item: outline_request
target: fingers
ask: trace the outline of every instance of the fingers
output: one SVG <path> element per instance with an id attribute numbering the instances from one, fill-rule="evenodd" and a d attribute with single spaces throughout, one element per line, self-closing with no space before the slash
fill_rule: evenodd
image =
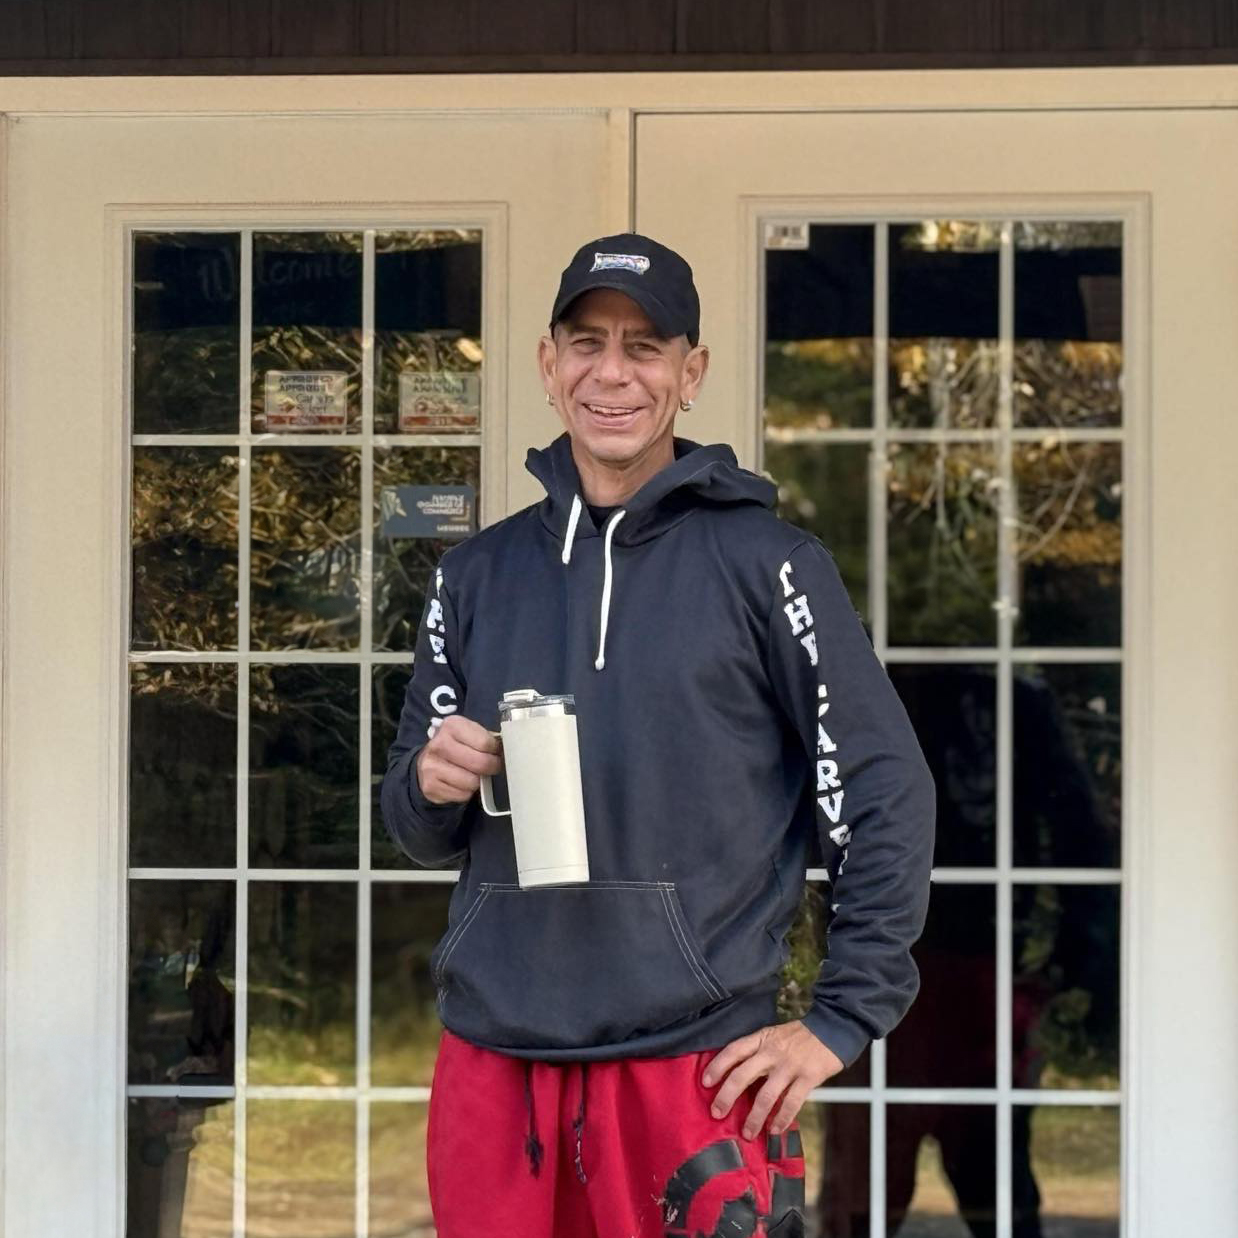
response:
<path id="1" fill-rule="evenodd" d="M 466 802 L 478 791 L 481 776 L 498 774 L 501 770 L 500 741 L 476 721 L 453 714 L 445 719 L 417 758 L 416 773 L 421 792 L 430 803 L 438 804 Z"/>
<path id="2" fill-rule="evenodd" d="M 761 1131 L 770 1112 L 795 1078 L 789 1069 L 781 1068 L 769 1073 L 764 1085 L 759 1090 L 744 1124 L 742 1132 L 745 1138 L 752 1139 Z"/>
<path id="3" fill-rule="evenodd" d="M 812 1090 L 811 1080 L 801 1078 L 794 1081 L 788 1089 L 769 1128 L 771 1134 L 778 1135 L 786 1131 L 795 1119 Z"/>
<path id="4" fill-rule="evenodd" d="M 775 1061 L 772 1055 L 759 1050 L 732 1068 L 717 1092 L 711 1107 L 711 1113 L 716 1118 L 723 1118 L 729 1113 L 734 1103 L 755 1080 L 767 1074 L 774 1067 Z"/>
<path id="5" fill-rule="evenodd" d="M 760 1047 L 761 1034 L 757 1032 L 731 1042 L 718 1052 L 708 1065 L 702 1077 L 703 1086 L 711 1087 L 720 1081 L 735 1064 L 749 1056 Z"/>

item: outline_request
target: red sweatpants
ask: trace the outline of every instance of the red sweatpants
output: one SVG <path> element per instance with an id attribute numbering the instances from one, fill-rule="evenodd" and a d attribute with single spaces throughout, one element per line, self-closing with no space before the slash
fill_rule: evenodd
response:
<path id="1" fill-rule="evenodd" d="M 478 1048 L 444 1031 L 436 1064 L 430 1105 L 427 1154 L 431 1202 L 439 1238 L 750 1238 L 802 1238 L 805 1172 L 797 1126 L 782 1135 L 744 1139 L 741 1132 L 760 1081 L 719 1121 L 708 1112 L 716 1089 L 705 1089 L 699 1079 L 713 1053 L 589 1063 L 530 1063 Z"/>

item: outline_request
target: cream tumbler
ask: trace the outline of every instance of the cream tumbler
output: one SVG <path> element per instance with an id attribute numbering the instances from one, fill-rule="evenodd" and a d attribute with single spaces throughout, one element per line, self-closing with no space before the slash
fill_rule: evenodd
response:
<path id="1" fill-rule="evenodd" d="M 519 885 L 523 888 L 589 881 L 589 872 L 575 705 L 571 695 L 543 696 L 531 688 L 506 692 L 499 703 L 500 731 L 510 802 L 509 811 L 499 811 L 494 802 L 492 778 L 484 775 L 481 780 L 481 805 L 490 816 L 511 816 Z"/>

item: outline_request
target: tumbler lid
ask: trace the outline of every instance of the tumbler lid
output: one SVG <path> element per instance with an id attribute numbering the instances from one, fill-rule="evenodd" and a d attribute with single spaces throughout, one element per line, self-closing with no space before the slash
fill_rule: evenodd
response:
<path id="1" fill-rule="evenodd" d="M 539 716 L 559 716 L 575 714 L 574 696 L 570 694 L 552 695 L 542 695 L 532 687 L 505 692 L 498 706 L 500 722 Z"/>

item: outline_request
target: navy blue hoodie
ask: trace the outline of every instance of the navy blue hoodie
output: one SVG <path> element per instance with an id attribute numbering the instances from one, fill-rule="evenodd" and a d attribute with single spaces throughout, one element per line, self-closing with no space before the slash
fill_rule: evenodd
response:
<path id="1" fill-rule="evenodd" d="M 738 466 L 730 447 L 674 440 L 675 459 L 595 528 L 565 433 L 545 450 L 530 450 L 527 464 L 548 496 L 444 553 L 421 620 L 414 667 L 381 793 L 384 821 L 397 844 L 422 865 L 464 865 L 451 901 L 448 930 L 431 957 L 439 1014 L 446 1028 L 476 1044 L 524 1058 L 576 1060 L 669 1055 L 714 1048 L 773 1022 L 779 980 L 814 833 L 832 879 L 829 946 L 804 1023 L 848 1065 L 900 1020 L 918 989 L 918 972 L 909 952 L 925 918 L 934 826 L 934 784 L 904 708 L 872 648 L 827 550 L 813 537 L 774 516 L 775 486 Z M 526 687 L 576 698 L 591 881 L 522 891 L 518 886 L 510 822 L 485 815 L 476 797 L 466 804 L 432 805 L 419 791 L 414 760 L 443 717 L 457 711 L 495 731 L 503 692 Z"/>

